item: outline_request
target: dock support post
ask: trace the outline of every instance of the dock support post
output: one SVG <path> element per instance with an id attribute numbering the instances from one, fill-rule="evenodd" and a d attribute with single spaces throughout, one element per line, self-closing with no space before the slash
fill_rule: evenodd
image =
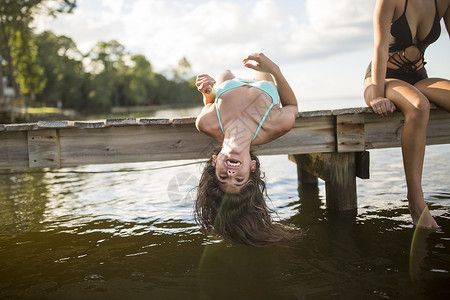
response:
<path id="1" fill-rule="evenodd" d="M 357 210 L 357 204 L 356 176 L 355 165 L 355 160 L 354 153 L 329 153 L 324 156 L 325 162 L 324 170 L 326 170 L 325 180 L 326 194 L 326 200 L 327 208 L 333 210 Z"/>
<path id="2" fill-rule="evenodd" d="M 317 177 L 325 181 L 326 193 L 326 204 L 328 209 L 337 211 L 356 210 L 357 208 L 356 176 L 363 178 L 368 178 L 369 168 L 369 159 L 368 152 L 350 152 L 348 153 L 325 153 L 305 154 L 291 155 L 291 160 L 297 163 L 297 171 L 300 188 L 304 185 L 311 185 L 311 183 L 317 182 Z"/>
<path id="3" fill-rule="evenodd" d="M 318 184 L 318 178 L 304 170 L 304 169 L 297 167 L 297 171 L 298 181 L 299 186 L 317 186 Z"/>

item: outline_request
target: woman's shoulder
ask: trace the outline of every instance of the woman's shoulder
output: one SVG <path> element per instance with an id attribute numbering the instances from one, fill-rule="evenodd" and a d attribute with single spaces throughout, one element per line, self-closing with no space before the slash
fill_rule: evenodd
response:
<path id="1" fill-rule="evenodd" d="M 396 20 L 403 14 L 406 4 L 406 0 L 377 0 L 375 7 L 374 18 L 374 22 L 380 24 L 389 25 Z"/>
<path id="2" fill-rule="evenodd" d="M 390 10 L 395 11 L 401 13 L 404 11 L 407 0 L 377 0 L 376 5 L 377 6 L 381 9 L 379 10 Z"/>
<path id="3" fill-rule="evenodd" d="M 211 104 L 207 105 L 206 105 L 198 116 L 195 123 L 196 127 L 199 131 L 204 133 L 215 138 L 221 131 L 216 112 L 214 103 Z"/>

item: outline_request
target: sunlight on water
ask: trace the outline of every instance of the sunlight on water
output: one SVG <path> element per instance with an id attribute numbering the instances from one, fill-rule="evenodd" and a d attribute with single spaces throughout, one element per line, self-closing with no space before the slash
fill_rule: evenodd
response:
<path id="1" fill-rule="evenodd" d="M 284 155 L 260 157 L 262 168 L 265 173 L 270 200 L 269 206 L 276 211 L 276 220 L 301 228 L 305 236 L 288 247 L 255 248 L 231 246 L 203 235 L 193 221 L 193 204 L 196 186 L 204 162 L 194 160 L 83 166 L 63 169 L 0 170 L 0 277 L 0 298 L 67 299 L 117 298 L 188 299 L 234 298 L 239 294 L 242 298 L 291 299 L 372 299 L 446 299 L 450 268 L 450 184 L 449 169 L 450 145 L 427 147 L 423 179 L 424 196 L 442 229 L 437 232 L 414 231 L 409 215 L 400 149 L 371 150 L 370 180 L 357 180 L 358 198 L 358 214 L 335 214 L 325 209 L 325 183 L 321 180 L 318 187 L 298 190 L 296 165 Z"/>

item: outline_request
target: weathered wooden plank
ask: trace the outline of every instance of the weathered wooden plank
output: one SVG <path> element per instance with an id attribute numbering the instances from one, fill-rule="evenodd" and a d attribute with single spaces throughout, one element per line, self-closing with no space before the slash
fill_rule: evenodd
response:
<path id="1" fill-rule="evenodd" d="M 47 129 L 45 130 L 28 131 L 27 139 L 28 143 L 29 167 L 60 167 L 60 161 L 59 144 L 57 130 L 55 129 Z"/>
<path id="2" fill-rule="evenodd" d="M 393 147 L 401 147 L 401 133 L 403 128 L 404 116 L 402 112 L 397 112 L 387 117 L 382 117 L 375 114 L 368 114 L 364 115 L 365 139 L 365 149 L 373 149 Z M 442 144 L 450 143 L 450 113 L 438 108 L 430 109 L 430 116 L 427 131 L 427 145 Z"/>
<path id="3" fill-rule="evenodd" d="M 27 132 L 28 131 L 10 132 L 4 131 L 0 133 L 0 168 L 25 168 L 29 166 L 28 157 Z"/>
<path id="4" fill-rule="evenodd" d="M 75 122 L 74 123 L 74 127 L 81 128 L 104 128 L 106 125 L 106 121 L 77 121 Z"/>
<path id="5" fill-rule="evenodd" d="M 176 118 L 172 119 L 172 124 L 176 124 L 174 125 L 181 124 L 194 124 L 196 120 L 196 117 L 191 117 L 187 118 Z"/>
<path id="6" fill-rule="evenodd" d="M 430 118 L 429 123 L 427 129 L 427 145 L 443 144 L 450 143 L 450 113 L 444 110 L 440 109 L 431 109 L 430 112 Z"/>
<path id="7" fill-rule="evenodd" d="M 64 128 L 73 127 L 74 123 L 73 121 L 55 121 L 49 120 L 51 121 L 38 121 L 37 125 L 38 125 L 39 128 Z"/>
<path id="8" fill-rule="evenodd" d="M 109 126 L 122 126 L 137 125 L 138 123 L 137 119 L 135 118 L 128 118 L 124 119 L 108 119 L 106 120 L 106 124 Z"/>
<path id="9" fill-rule="evenodd" d="M 10 152 L 18 145 L 24 145 L 28 149 L 27 135 L 20 132 L 47 130 L 38 126 L 56 129 L 64 134 L 60 144 L 62 150 L 60 159 L 63 165 L 74 165 L 98 163 L 130 162 L 154 160 L 163 160 L 197 158 L 203 158 L 212 146 L 219 144 L 212 139 L 197 131 L 194 126 L 195 118 L 160 119 L 122 119 L 118 120 L 74 122 L 73 127 L 69 120 L 46 123 L 12 124 L 3 124 L 2 138 L 12 145 L 9 149 L 5 145 L 1 148 L 3 157 L 2 167 L 21 167 L 28 158 L 20 157 L 29 152 L 20 150 L 17 163 L 10 159 L 16 155 Z M 385 119 L 373 113 L 370 108 L 355 108 L 333 111 L 325 111 L 300 113 L 292 130 L 285 135 L 267 144 L 251 147 L 256 154 L 263 155 L 297 153 L 358 152 L 367 149 L 394 147 L 399 147 L 403 122 L 403 113 L 397 112 Z M 430 118 L 427 145 L 450 143 L 450 113 L 438 108 L 432 108 Z M 54 166 L 58 158 L 52 157 L 50 161 L 48 166 Z"/>
<path id="10" fill-rule="evenodd" d="M 354 113 L 356 114 L 341 114 L 336 116 L 336 130 L 337 148 L 337 152 L 356 152 L 365 150 L 365 127 L 364 122 L 365 114 Z"/>
<path id="11" fill-rule="evenodd" d="M 382 117 L 376 114 L 369 114 L 365 116 L 364 124 L 365 130 L 365 149 L 372 149 L 392 147 L 399 147 L 401 144 L 401 134 L 403 126 L 404 117 L 402 112 L 396 112 L 391 115 L 387 117 Z"/>
<path id="12" fill-rule="evenodd" d="M 281 137 L 269 143 L 262 145 L 252 147 L 252 150 L 258 155 L 287 154 L 297 154 L 323 152 L 334 152 L 336 147 L 335 131 L 334 126 L 334 118 L 331 114 L 327 116 L 309 117 L 299 117 L 290 131 Z"/>
<path id="13" fill-rule="evenodd" d="M 71 166 L 83 164 L 95 164 L 125 162 L 131 162 L 186 159 L 202 158 L 206 157 L 210 149 L 216 142 L 207 136 L 197 131 L 193 124 L 185 125 L 169 126 L 165 125 L 112 127 L 97 129 L 88 129 L 66 130 L 62 129 L 59 131 L 61 155 L 61 166 Z"/>
<path id="14" fill-rule="evenodd" d="M 369 107 L 353 107 L 355 108 L 351 108 L 337 109 L 332 111 L 333 115 L 339 116 L 337 115 L 352 114 L 358 114 L 373 113 L 373 109 Z"/>
<path id="15" fill-rule="evenodd" d="M 38 127 L 37 123 L 22 123 L 20 124 L 4 124 L 6 132 L 7 131 L 22 131 L 37 130 L 38 128 Z"/>
<path id="16" fill-rule="evenodd" d="M 140 119 L 139 120 L 139 124 L 144 125 L 166 125 L 171 124 L 171 120 L 166 118 L 164 119 L 160 119 L 146 118 L 142 118 Z"/>
<path id="17" fill-rule="evenodd" d="M 333 111 L 331 110 L 318 110 L 316 111 L 302 111 L 298 113 L 298 117 L 316 117 L 329 116 L 333 115 Z"/>

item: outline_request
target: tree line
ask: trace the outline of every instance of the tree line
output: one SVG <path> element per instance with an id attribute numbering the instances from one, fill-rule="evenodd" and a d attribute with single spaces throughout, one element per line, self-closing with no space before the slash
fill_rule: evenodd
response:
<path id="1" fill-rule="evenodd" d="M 191 68 L 187 58 L 181 58 L 176 66 L 170 68 L 166 76 L 154 71 L 152 65 L 143 54 L 129 54 L 123 45 L 116 41 L 100 41 L 87 53 L 82 53 L 70 37 L 57 35 L 50 31 L 34 33 L 31 25 L 36 15 L 45 13 L 54 16 L 63 13 L 71 13 L 76 6 L 76 0 L 3 0 L 0 4 L 0 79 L 5 76 L 14 91 L 15 97 L 27 106 L 60 106 L 86 113 L 107 111 L 114 106 L 142 106 L 166 104 L 176 104 L 199 103 L 201 99 L 195 86 L 195 78 L 189 76 Z M 5 98 L 4 87 L 0 80 L 0 98 Z"/>

